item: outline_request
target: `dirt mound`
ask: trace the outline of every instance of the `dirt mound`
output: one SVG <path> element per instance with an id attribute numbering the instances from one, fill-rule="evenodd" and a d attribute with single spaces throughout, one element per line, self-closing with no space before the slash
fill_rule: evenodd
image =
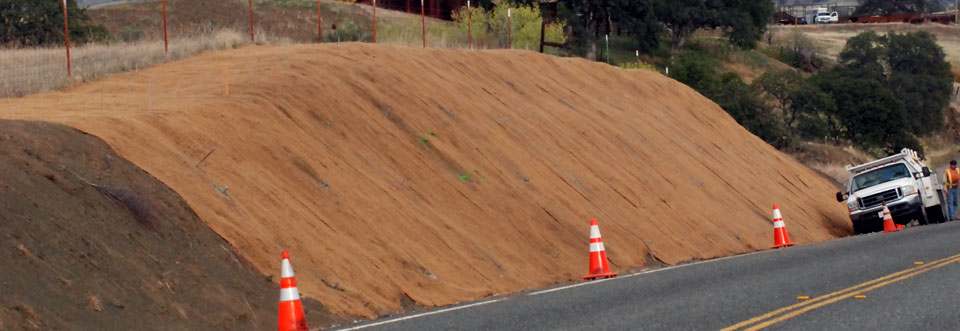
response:
<path id="1" fill-rule="evenodd" d="M 115 154 L 100 140 L 65 126 L 45 123 L 0 120 L 0 250 L 0 330 L 34 329 L 41 330 L 198 330 L 202 329 L 263 330 L 275 326 L 278 287 L 238 256 L 233 248 L 198 219 L 177 194 L 149 175 Z M 331 321 L 316 301 L 308 300 L 307 307 L 318 321 Z"/>
<path id="2" fill-rule="evenodd" d="M 283 247 L 295 253 L 299 288 L 335 313 L 374 316 L 400 310 L 407 297 L 422 305 L 440 305 L 576 279 L 586 273 L 589 218 L 598 218 L 613 267 L 621 270 L 659 261 L 668 264 L 765 249 L 772 243 L 771 207 L 780 204 L 794 242 L 806 243 L 851 233 L 845 209 L 834 201 L 831 184 L 746 131 L 720 108 L 686 86 L 653 72 L 624 70 L 587 60 L 558 58 L 529 52 L 433 50 L 362 44 L 253 47 L 227 52 L 216 52 L 84 85 L 68 91 L 32 96 L 12 101 L 12 117 L 62 122 L 101 137 L 119 152 L 177 191 L 210 227 L 229 241 L 262 272 L 276 277 L 276 255 Z"/>

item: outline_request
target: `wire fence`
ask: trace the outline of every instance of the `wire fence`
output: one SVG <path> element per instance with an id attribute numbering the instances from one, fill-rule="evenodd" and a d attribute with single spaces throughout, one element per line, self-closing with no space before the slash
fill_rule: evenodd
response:
<path id="1" fill-rule="evenodd" d="M 565 42 L 566 35 L 561 24 L 542 27 L 539 9 L 532 7 L 482 9 L 469 1 L 409 0 L 363 0 L 353 3 L 331 0 L 233 0 L 161 0 L 104 7 L 87 12 L 96 22 L 103 21 L 112 33 L 112 42 L 70 46 L 69 60 L 65 47 L 21 48 L 0 49 L 1 96 L 16 97 L 38 92 L 55 90 L 114 73 L 141 69 L 159 63 L 185 58 L 203 51 L 235 48 L 251 44 L 273 44 L 347 42 L 372 42 L 436 48 L 464 48 L 479 49 L 508 48 L 538 50 L 541 40 L 541 27 L 546 29 L 543 37 L 546 42 Z M 557 55 L 566 55 L 567 51 L 547 47 L 547 51 Z"/>

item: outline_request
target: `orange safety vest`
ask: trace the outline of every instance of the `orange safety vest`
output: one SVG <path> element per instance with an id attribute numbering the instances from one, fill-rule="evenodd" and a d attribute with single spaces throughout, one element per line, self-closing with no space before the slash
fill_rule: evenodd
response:
<path id="1" fill-rule="evenodd" d="M 960 181 L 960 169 L 949 169 L 949 167 L 946 171 L 946 187 L 949 189 L 954 189 L 958 188 L 958 181 Z"/>

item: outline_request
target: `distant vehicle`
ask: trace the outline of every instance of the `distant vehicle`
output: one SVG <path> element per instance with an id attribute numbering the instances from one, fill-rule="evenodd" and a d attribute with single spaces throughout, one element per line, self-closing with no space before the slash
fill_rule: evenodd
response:
<path id="1" fill-rule="evenodd" d="M 816 13 L 815 20 L 816 25 L 817 24 L 839 23 L 839 17 L 838 12 L 834 11 L 835 12 L 829 12 L 824 8 L 819 8 Z"/>
<path id="2" fill-rule="evenodd" d="M 931 173 L 930 169 L 923 164 L 914 150 L 903 149 L 901 153 L 860 165 L 846 168 L 852 175 L 847 185 L 846 193 L 837 192 L 837 202 L 846 202 L 855 233 L 860 234 L 882 230 L 882 206 L 885 202 L 892 215 L 894 222 L 898 224 L 906 224 L 915 219 L 922 225 L 945 222 L 946 214 L 945 194 L 936 175 Z"/>

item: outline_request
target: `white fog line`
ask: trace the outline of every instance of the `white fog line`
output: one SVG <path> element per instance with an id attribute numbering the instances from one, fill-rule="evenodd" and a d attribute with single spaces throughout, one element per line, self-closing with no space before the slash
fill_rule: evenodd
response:
<path id="1" fill-rule="evenodd" d="M 342 329 L 339 330 L 345 331 L 362 329 L 386 324 L 393 323 L 416 318 L 436 314 L 443 313 L 451 311 L 473 307 L 492 303 L 502 301 L 505 299 L 495 299 L 497 300 L 492 300 L 481 302 L 450 308 L 418 314 L 384 321 L 380 322 L 363 325 Z"/>
<path id="2" fill-rule="evenodd" d="M 627 278 L 675 269 L 724 260 L 729 259 L 743 257 L 759 253 L 765 251 L 757 251 L 744 254 L 736 255 L 713 259 L 666 267 L 662 268 L 648 270 L 626 275 L 598 280 L 584 282 L 545 290 L 529 293 L 528 296 L 533 296 L 558 291 L 564 290 L 587 285 L 596 284 L 606 281 Z"/>

